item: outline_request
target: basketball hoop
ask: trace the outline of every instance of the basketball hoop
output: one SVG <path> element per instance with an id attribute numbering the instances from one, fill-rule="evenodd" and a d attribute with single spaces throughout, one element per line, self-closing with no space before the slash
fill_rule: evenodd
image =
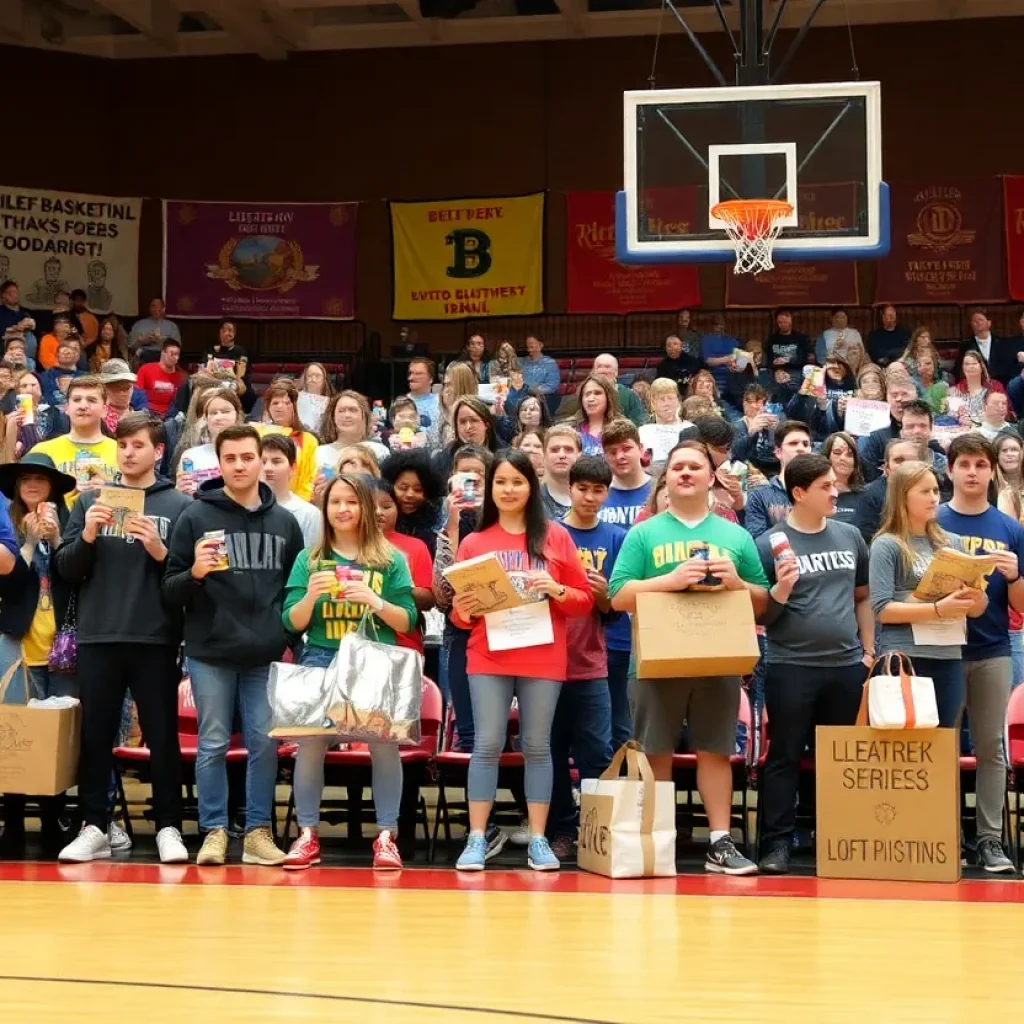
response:
<path id="1" fill-rule="evenodd" d="M 735 246 L 736 258 L 734 274 L 757 273 L 772 270 L 774 266 L 772 258 L 774 244 L 781 232 L 784 220 L 793 214 L 792 203 L 776 200 L 758 199 L 754 200 L 734 200 L 717 203 L 711 210 L 711 215 L 724 223 L 726 231 Z"/>

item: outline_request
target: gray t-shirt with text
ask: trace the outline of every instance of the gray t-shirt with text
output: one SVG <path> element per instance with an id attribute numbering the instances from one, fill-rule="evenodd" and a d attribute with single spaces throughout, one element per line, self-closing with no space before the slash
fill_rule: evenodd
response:
<path id="1" fill-rule="evenodd" d="M 877 622 L 878 613 L 891 601 L 906 602 L 919 584 L 934 556 L 934 551 L 926 536 L 911 537 L 909 543 L 914 558 L 910 569 L 906 567 L 902 548 L 891 535 L 880 535 L 872 542 L 870 558 L 870 599 L 873 612 L 876 617 L 876 650 L 880 654 L 899 650 L 910 657 L 929 658 L 943 660 L 960 660 L 962 655 L 961 646 L 914 645 L 911 624 L 882 624 Z M 946 546 L 963 551 L 965 548 L 961 537 L 947 533 L 949 540 Z"/>
<path id="2" fill-rule="evenodd" d="M 855 611 L 854 588 L 868 585 L 869 552 L 859 530 L 849 524 L 830 519 L 819 533 L 804 533 L 782 521 L 757 539 L 757 548 L 770 583 L 776 583 L 775 563 L 771 551 L 770 537 L 778 532 L 785 534 L 798 561 L 800 577 L 787 603 L 781 607 L 770 601 L 766 623 L 767 657 L 769 663 L 819 667 L 848 667 L 860 661 L 864 653 L 859 637 Z"/>

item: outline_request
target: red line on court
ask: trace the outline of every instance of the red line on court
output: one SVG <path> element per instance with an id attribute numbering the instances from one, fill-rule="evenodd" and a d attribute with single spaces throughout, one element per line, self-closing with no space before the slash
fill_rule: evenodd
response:
<path id="1" fill-rule="evenodd" d="M 465 875 L 450 869 L 410 868 L 394 873 L 375 872 L 371 868 L 323 867 L 296 873 L 273 869 L 235 865 L 198 868 L 193 865 L 132 864 L 107 861 L 79 865 L 30 862 L 0 862 L 0 881 L 43 882 L 221 885 L 249 885 L 303 888 L 368 888 L 416 891 L 472 891 L 528 893 L 545 892 L 591 894 L 638 894 L 668 896 L 723 896 L 782 897 L 1024 904 L 1024 884 L 1019 880 L 965 880 L 957 884 L 830 880 L 803 876 L 769 877 L 728 877 L 685 873 L 674 878 L 614 880 L 578 871 L 539 873 L 524 871 L 494 870 Z"/>

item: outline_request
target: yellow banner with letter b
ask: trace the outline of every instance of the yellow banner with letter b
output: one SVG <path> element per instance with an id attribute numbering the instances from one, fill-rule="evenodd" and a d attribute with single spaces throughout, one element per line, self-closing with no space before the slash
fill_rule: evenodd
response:
<path id="1" fill-rule="evenodd" d="M 435 320 L 533 314 L 543 312 L 543 271 L 544 193 L 515 197 L 390 203 L 394 284 L 393 317 L 397 320 Z"/>

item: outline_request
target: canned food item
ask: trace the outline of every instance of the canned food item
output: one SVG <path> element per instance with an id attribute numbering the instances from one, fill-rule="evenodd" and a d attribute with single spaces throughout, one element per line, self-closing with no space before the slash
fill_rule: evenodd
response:
<path id="1" fill-rule="evenodd" d="M 709 545 L 705 542 L 701 541 L 690 543 L 689 550 L 690 557 L 700 559 L 705 561 L 709 561 L 711 556 Z M 692 585 L 692 589 L 720 589 L 723 583 L 708 571 L 703 579 Z"/>
<path id="2" fill-rule="evenodd" d="M 57 522 L 57 508 L 55 503 L 49 501 L 38 503 L 37 512 L 41 512 L 45 517 L 54 522 Z"/>
<path id="3" fill-rule="evenodd" d="M 19 394 L 17 398 L 18 407 L 21 412 L 23 417 L 22 422 L 23 425 L 30 425 L 34 424 L 34 408 L 32 396 L 28 394 Z"/>
<path id="4" fill-rule="evenodd" d="M 458 473 L 452 475 L 452 492 L 457 502 L 464 507 L 479 507 L 482 503 L 483 498 L 479 488 L 479 479 L 475 473 Z"/>
<path id="5" fill-rule="evenodd" d="M 181 461 L 181 469 L 183 473 L 190 474 L 194 472 L 194 461 L 190 458 L 183 458 Z"/>
<path id="6" fill-rule="evenodd" d="M 335 567 L 335 573 L 337 584 L 337 590 L 338 596 L 343 596 L 348 582 L 363 581 L 364 577 L 363 572 L 351 566 L 338 564 Z"/>
<path id="7" fill-rule="evenodd" d="M 230 569 L 226 540 L 226 532 L 222 530 L 205 531 L 202 537 L 203 541 L 210 540 L 218 541 L 215 550 L 218 559 L 212 571 L 224 571 Z"/>
<path id="8" fill-rule="evenodd" d="M 776 532 L 769 535 L 769 542 L 773 558 L 777 563 L 789 559 L 795 560 L 796 558 L 788 538 L 783 532 Z"/>
<path id="9" fill-rule="evenodd" d="M 79 488 L 87 486 L 97 477 L 102 477 L 103 471 L 103 461 L 88 451 L 80 449 L 76 453 L 74 465 L 76 478 Z"/>

